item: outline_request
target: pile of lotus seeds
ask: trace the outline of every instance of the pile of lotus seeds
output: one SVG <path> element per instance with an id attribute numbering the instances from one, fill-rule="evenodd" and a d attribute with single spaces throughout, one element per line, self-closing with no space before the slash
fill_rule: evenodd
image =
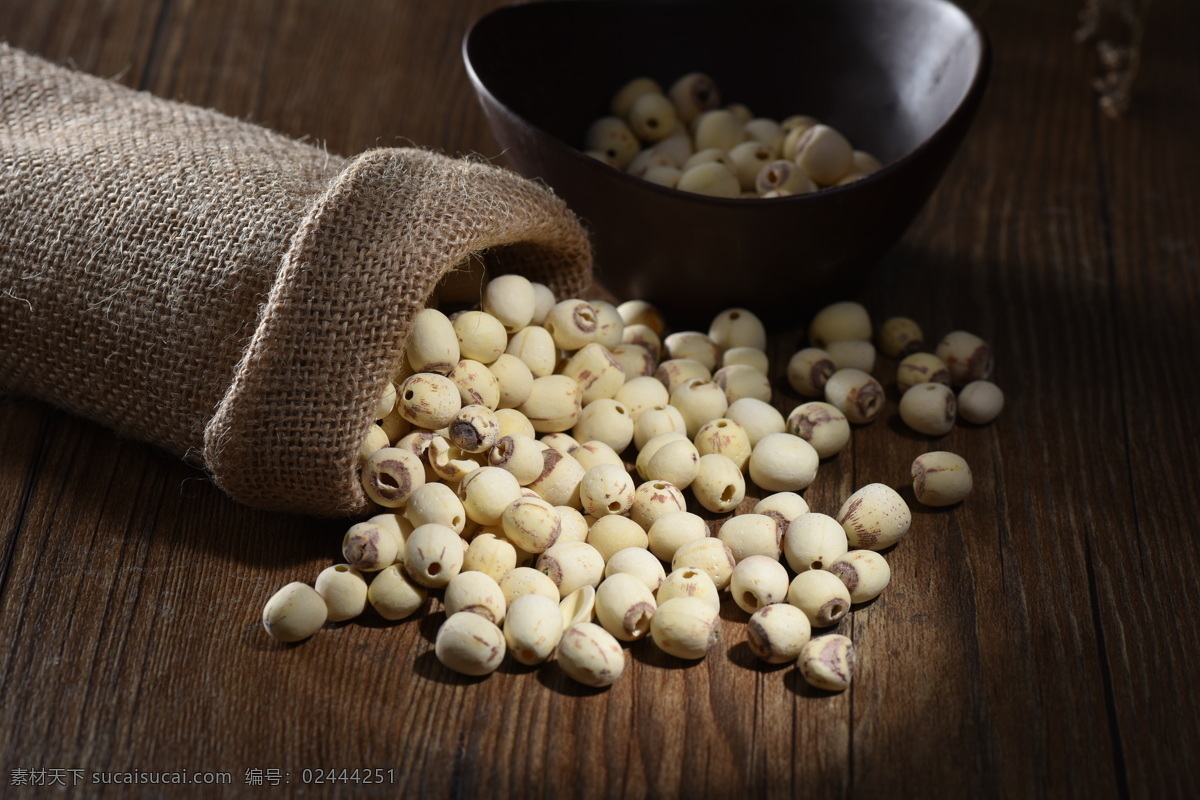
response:
<path id="1" fill-rule="evenodd" d="M 403 368 L 385 392 L 361 450 L 363 487 L 383 513 L 349 527 L 343 541 L 344 562 L 322 571 L 313 585 L 291 582 L 268 600 L 262 616 L 268 634 L 286 643 L 306 639 L 328 622 L 351 620 L 370 606 L 385 620 L 402 620 L 427 607 L 430 590 L 440 591 L 446 618 L 436 636 L 435 655 L 447 668 L 470 676 L 492 673 L 506 656 L 531 666 L 553 658 L 568 676 L 587 686 L 607 686 L 623 675 L 626 643 L 645 638 L 678 659 L 702 660 L 721 638 L 720 606 L 726 596 L 751 616 L 743 629 L 751 651 L 769 665 L 795 662 L 808 683 L 833 692 L 847 688 L 854 669 L 854 646 L 846 636 L 813 632 L 833 626 L 855 606 L 877 597 L 890 581 L 890 568 L 880 552 L 906 536 L 912 516 L 903 498 L 886 484 L 867 484 L 850 495 L 833 516 L 812 510 L 800 493 L 812 483 L 822 460 L 833 458 L 851 439 L 851 426 L 870 423 L 884 408 L 884 388 L 870 375 L 876 356 L 870 317 L 860 304 L 829 305 L 811 320 L 808 346 L 789 359 L 787 378 L 798 393 L 812 398 L 784 417 L 773 405 L 764 325 L 749 309 L 720 312 L 707 331 L 667 332 L 661 313 L 645 302 L 557 301 L 548 288 L 514 274 L 487 281 L 480 308 L 450 314 L 428 307 L 415 318 Z M 915 321 L 895 317 L 884 322 L 875 339 L 883 355 L 900 360 L 901 416 L 913 429 L 937 436 L 961 417 L 982 424 L 999 414 L 1004 398 L 988 378 L 993 364 L 988 344 L 967 332 L 950 333 L 928 354 Z M 924 505 L 952 505 L 971 490 L 970 467 L 956 454 L 935 452 L 921 455 L 912 466 L 914 494 Z M 726 517 L 714 537 L 705 516 L 735 513 L 746 497 L 747 477 L 766 493 L 749 512 Z"/>
<path id="2" fill-rule="evenodd" d="M 808 115 L 792 115 L 781 121 L 755 116 L 744 104 L 736 103 L 721 108 L 721 95 L 712 77 L 695 71 L 678 79 L 665 94 L 658 82 L 646 76 L 635 78 L 617 91 L 610 103 L 611 115 L 596 120 L 586 132 L 584 150 L 589 155 L 637 177 L 674 189 L 717 197 L 773 198 L 808 193 L 825 187 L 848 184 L 879 170 L 882 165 L 869 153 L 855 149 L 841 132 Z"/>

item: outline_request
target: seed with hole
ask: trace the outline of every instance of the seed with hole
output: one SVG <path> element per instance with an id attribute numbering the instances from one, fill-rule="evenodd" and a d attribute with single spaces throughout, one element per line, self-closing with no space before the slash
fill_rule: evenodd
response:
<path id="1" fill-rule="evenodd" d="M 711 453 L 700 457 L 695 479 L 690 484 L 694 496 L 701 506 L 714 513 L 728 513 L 737 507 L 745 497 L 746 486 L 743 474 L 734 462 L 727 457 L 718 453 Z"/>
<path id="2" fill-rule="evenodd" d="M 813 447 L 820 459 L 828 458 L 840 452 L 850 442 L 851 430 L 847 418 L 841 411 L 831 404 L 818 401 L 801 404 L 791 411 L 787 419 L 788 432 L 805 440 Z"/>
<path id="3" fill-rule="evenodd" d="M 924 344 L 924 334 L 918 323 L 911 318 L 899 316 L 886 319 L 878 331 L 877 340 L 880 352 L 891 358 L 902 358 L 920 349 Z"/>
<path id="4" fill-rule="evenodd" d="M 462 502 L 450 487 L 441 483 L 425 483 L 414 492 L 404 510 L 405 519 L 415 528 L 427 523 L 435 522 L 451 528 L 461 534 L 465 528 L 467 515 Z"/>
<path id="5" fill-rule="evenodd" d="M 348 564 L 337 564 L 324 569 L 316 579 L 315 588 L 325 601 L 328 611 L 328 621 L 335 622 L 348 620 L 359 616 L 366 607 L 368 586 L 361 572 Z"/>
<path id="6" fill-rule="evenodd" d="M 650 93 L 643 93 L 633 101 L 628 110 L 628 125 L 637 137 L 646 142 L 656 142 L 666 138 L 674 132 L 678 123 L 676 111 L 671 101 L 662 94 Z"/>
<path id="7" fill-rule="evenodd" d="M 574 426 L 574 434 L 581 441 L 601 441 L 617 452 L 623 452 L 633 440 L 635 432 L 635 422 L 624 405 L 615 399 L 607 398 L 600 398 L 589 403 L 581 409 L 577 421 Z"/>
<path id="8" fill-rule="evenodd" d="M 845 415 L 848 421 L 854 424 L 866 424 L 875 420 L 881 413 L 885 404 L 885 397 L 883 388 L 875 378 L 861 370 L 850 368 L 836 371 L 825 384 L 825 399 Z"/>
<path id="9" fill-rule="evenodd" d="M 688 567 L 698 569 L 707 573 L 718 590 L 724 590 L 729 584 L 736 561 L 729 546 L 716 537 L 706 537 L 683 544 L 676 550 L 671 563 L 673 571 Z"/>
<path id="10" fill-rule="evenodd" d="M 686 510 L 686 500 L 682 492 L 673 484 L 667 481 L 655 480 L 643 482 L 636 488 L 630 512 L 631 519 L 648 532 L 658 518 L 668 513 Z"/>
<path id="11" fill-rule="evenodd" d="M 850 593 L 852 603 L 857 604 L 869 601 L 880 595 L 890 581 L 890 568 L 883 556 L 877 552 L 869 550 L 852 550 L 838 557 L 826 569 L 841 579 Z"/>
<path id="12" fill-rule="evenodd" d="M 350 565 L 364 572 L 372 572 L 382 570 L 395 562 L 404 544 L 400 537 L 398 526 L 384 524 L 381 520 L 373 519 L 353 524 L 343 537 L 342 550 L 343 556 Z"/>
<path id="13" fill-rule="evenodd" d="M 783 539 L 783 552 L 790 567 L 797 573 L 813 570 L 826 569 L 835 560 L 847 552 L 849 546 L 845 532 L 837 520 L 827 515 L 810 512 L 799 516 L 789 524 Z"/>
<path id="14" fill-rule="evenodd" d="M 730 592 L 739 608 L 751 615 L 761 608 L 772 604 L 781 603 L 785 600 L 789 586 L 787 571 L 777 559 L 764 555 L 752 555 L 738 562 L 731 575 Z"/>
<path id="15" fill-rule="evenodd" d="M 835 634 L 811 639 L 803 648 L 798 659 L 798 666 L 805 680 L 814 687 L 830 691 L 842 691 L 849 687 L 855 667 L 855 652 L 851 640 L 844 636 Z"/>
<path id="16" fill-rule="evenodd" d="M 407 538 L 405 546 L 405 568 L 411 578 L 423 586 L 431 588 L 444 587 L 461 569 L 465 552 L 462 539 L 452 528 L 435 523 L 428 523 L 413 530 Z"/>
<path id="17" fill-rule="evenodd" d="M 657 606 L 653 593 L 639 578 L 626 573 L 617 573 L 605 578 L 596 589 L 596 616 L 601 626 L 619 640 L 634 641 L 647 635 Z"/>
<path id="18" fill-rule="evenodd" d="M 787 601 L 804 612 L 813 627 L 828 627 L 837 623 L 850 609 L 851 602 L 849 591 L 840 579 L 826 570 L 810 570 L 797 575 L 792 581 L 787 593 Z"/>
<path id="19" fill-rule="evenodd" d="M 704 73 L 692 72 L 681 77 L 671 85 L 668 94 L 676 109 L 678 117 L 683 123 L 689 123 L 705 111 L 719 107 L 721 103 L 720 93 L 713 79 Z"/>
<path id="20" fill-rule="evenodd" d="M 949 333 L 938 343 L 935 353 L 945 364 L 949 371 L 952 386 L 964 386 L 972 381 L 988 379 L 992 373 L 994 362 L 991 348 L 984 340 L 974 334 L 962 330 Z"/>

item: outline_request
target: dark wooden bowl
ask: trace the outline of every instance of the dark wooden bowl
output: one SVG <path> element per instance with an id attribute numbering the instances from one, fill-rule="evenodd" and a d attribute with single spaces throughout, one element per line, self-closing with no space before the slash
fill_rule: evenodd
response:
<path id="1" fill-rule="evenodd" d="M 785 2 L 670 3 L 599 0 L 592 2 L 544 2 L 500 8 L 478 20 L 463 39 L 464 60 L 489 122 L 512 167 L 525 176 L 543 179 L 582 217 L 592 234 L 599 281 L 619 297 L 650 299 L 674 320 L 702 324 L 723 307 L 743 306 L 784 324 L 800 298 L 847 289 L 847 282 L 861 278 L 899 239 L 933 191 L 965 135 L 985 89 L 990 60 L 986 36 L 964 12 L 946 0 L 789 0 Z M 813 115 L 842 131 L 857 148 L 873 153 L 885 166 L 880 172 L 847 186 L 779 199 L 723 199 L 691 194 L 651 184 L 584 155 L 580 150 L 587 126 L 607 112 L 611 96 L 630 78 L 647 74 L 665 86 L 691 70 L 712 75 L 726 102 L 743 102 L 757 115 L 779 119 L 798 113 Z"/>

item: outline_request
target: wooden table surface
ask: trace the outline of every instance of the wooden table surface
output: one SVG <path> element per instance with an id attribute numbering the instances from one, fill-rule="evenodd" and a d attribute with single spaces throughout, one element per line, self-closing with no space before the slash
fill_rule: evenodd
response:
<path id="1" fill-rule="evenodd" d="M 893 584 L 878 601 L 856 609 L 838 628 L 857 644 L 860 665 L 852 689 L 839 695 L 810 690 L 794 668 L 762 669 L 748 653 L 740 611 L 726 609 L 721 646 L 695 667 L 663 657 L 647 642 L 630 647 L 628 673 L 606 692 L 581 689 L 551 664 L 537 670 L 506 664 L 488 680 L 466 679 L 441 668 L 431 648 L 440 613 L 393 625 L 373 617 L 328 628 L 301 646 L 280 646 L 262 632 L 261 605 L 284 582 L 308 580 L 337 559 L 345 523 L 266 514 L 237 505 L 175 458 L 34 401 L 0 400 L 0 797 L 64 793 L 13 784 L 66 777 L 68 796 L 163 797 L 162 789 L 95 785 L 103 772 L 226 771 L 230 786 L 179 788 L 179 796 L 323 796 L 350 789 L 365 795 L 438 797 L 611 796 L 1184 798 L 1200 796 L 1200 722 L 1198 588 L 1200 333 L 1200 57 L 1200 8 L 1183 0 L 1161 0 L 1147 10 L 1142 63 L 1131 115 L 1112 122 L 1094 104 L 1095 51 L 1072 40 L 1079 2 L 987 1 L 972 6 L 994 43 L 993 79 L 974 127 L 936 194 L 898 247 L 856 296 L 877 318 L 906 313 L 934 334 L 965 327 L 991 340 L 1009 407 L 992 427 L 961 426 L 938 441 L 905 433 L 894 404 L 822 470 L 806 496 L 813 509 L 833 513 L 853 488 L 875 480 L 903 486 L 912 457 L 931 448 L 957 451 L 972 463 L 977 488 L 962 507 L 915 511 L 911 535 L 889 555 Z M 152 93 L 214 108 L 349 154 L 377 145 L 414 144 L 499 157 L 461 64 L 461 35 L 494 2 L 317 2 L 313 0 L 5 0 L 0 3 L 0 40 Z M 305 769 L 386 769 L 383 786 L 305 786 Z M 789 333 L 773 340 L 776 377 L 799 339 Z M 785 389 L 776 403 L 786 412 L 799 398 Z"/>

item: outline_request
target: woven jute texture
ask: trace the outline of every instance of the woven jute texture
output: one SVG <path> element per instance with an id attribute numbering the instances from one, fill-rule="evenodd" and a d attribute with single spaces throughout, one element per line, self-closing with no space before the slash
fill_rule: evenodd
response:
<path id="1" fill-rule="evenodd" d="M 446 272 L 486 250 L 501 269 L 547 283 L 561 298 L 580 294 L 591 279 L 591 255 L 586 234 L 564 203 L 546 188 L 491 165 L 415 149 L 378 149 L 347 160 L 219 113 L 165 100 L 54 65 L 0 43 L 0 390 L 43 400 L 99 422 L 128 437 L 156 444 L 205 467 L 225 492 L 248 505 L 327 515 L 360 514 L 372 508 L 359 483 L 356 457 L 379 395 L 399 366 L 412 320 Z"/>

